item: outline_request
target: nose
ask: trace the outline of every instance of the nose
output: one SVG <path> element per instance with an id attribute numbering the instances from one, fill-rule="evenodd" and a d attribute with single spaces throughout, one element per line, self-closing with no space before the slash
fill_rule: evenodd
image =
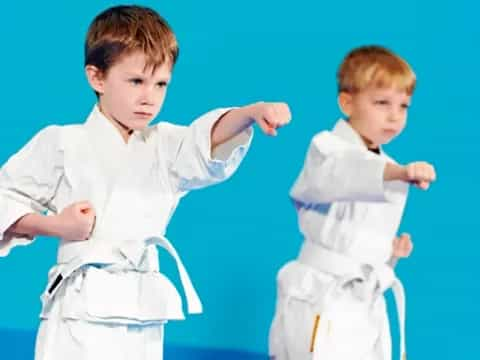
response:
<path id="1" fill-rule="evenodd" d="M 390 113 L 389 112 L 388 121 L 391 123 L 397 123 L 403 121 L 403 120 L 405 117 L 405 111 L 402 109 L 398 110 L 396 109 L 392 109 Z"/>
<path id="2" fill-rule="evenodd" d="M 143 89 L 143 90 L 140 95 L 139 101 L 141 105 L 154 105 L 153 89 L 147 86 L 146 85 Z"/>

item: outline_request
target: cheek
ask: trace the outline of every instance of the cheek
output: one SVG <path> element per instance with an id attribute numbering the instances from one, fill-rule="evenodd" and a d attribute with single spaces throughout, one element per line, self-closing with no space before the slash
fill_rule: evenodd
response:
<path id="1" fill-rule="evenodd" d="M 388 123 L 387 118 L 385 113 L 382 109 L 378 107 L 374 107 L 367 116 L 370 120 L 369 122 L 371 125 L 372 131 L 378 132 L 382 132 L 384 127 Z"/>
<path id="2" fill-rule="evenodd" d="M 117 92 L 111 97 L 111 104 L 113 105 L 114 109 L 117 109 L 121 111 L 128 105 L 128 97 L 121 93 Z"/>
<path id="3" fill-rule="evenodd" d="M 137 96 L 138 89 L 137 91 L 137 89 L 133 87 L 123 86 L 119 86 L 117 90 L 117 98 L 125 103 L 131 103 Z"/>
<path id="4" fill-rule="evenodd" d="M 159 96 L 159 97 L 161 100 L 161 102 L 163 102 L 167 94 L 167 90 L 169 89 L 165 88 L 161 90 Z"/>
<path id="5" fill-rule="evenodd" d="M 385 116 L 383 111 L 382 110 L 382 109 L 377 106 L 372 105 L 370 106 L 365 106 L 363 110 L 362 117 L 368 121 L 366 122 L 370 124 L 370 127 L 377 127 L 377 126 L 382 124 L 384 120 Z"/>
<path id="6" fill-rule="evenodd" d="M 397 120 L 400 124 L 400 126 L 404 127 L 406 123 L 408 114 L 408 110 L 402 109 L 398 111 Z"/>
<path id="7" fill-rule="evenodd" d="M 135 98 L 131 91 L 126 91 L 123 89 L 116 89 L 111 95 L 109 100 L 112 113 L 114 113 L 117 118 L 121 119 L 134 107 L 133 102 Z"/>
<path id="8" fill-rule="evenodd" d="M 379 108 L 373 104 L 370 103 L 370 102 L 366 102 L 360 106 L 359 105 L 359 109 L 362 113 L 362 115 L 367 117 L 372 116 L 377 116 L 377 115 L 379 112 Z"/>
<path id="9" fill-rule="evenodd" d="M 156 103 L 157 107 L 160 108 L 161 108 L 165 100 L 167 92 L 168 91 L 164 90 L 160 92 L 157 94 Z"/>
<path id="10" fill-rule="evenodd" d="M 130 97 L 128 91 L 124 85 L 124 84 L 120 83 L 116 82 L 118 83 L 113 83 L 109 86 L 108 91 L 109 97 L 111 102 L 113 103 L 117 106 L 121 106 L 130 99 L 132 98 L 131 94 Z"/>

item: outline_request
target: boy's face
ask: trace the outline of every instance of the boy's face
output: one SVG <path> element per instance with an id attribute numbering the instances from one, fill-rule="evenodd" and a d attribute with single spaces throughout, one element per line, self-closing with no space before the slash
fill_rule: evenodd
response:
<path id="1" fill-rule="evenodd" d="M 401 91 L 394 88 L 368 88 L 352 94 L 348 93 L 341 93 L 339 97 L 339 102 L 343 111 L 349 118 L 350 124 L 360 135 L 368 147 L 374 148 L 389 142 L 403 130 L 406 124 L 408 108 L 410 104 L 411 98 L 405 91 Z"/>
<path id="2" fill-rule="evenodd" d="M 121 123 L 126 129 L 140 130 L 146 127 L 158 114 L 163 104 L 166 94 L 167 86 L 170 80 L 171 74 L 171 66 L 167 63 L 157 67 L 153 73 L 151 68 L 145 68 L 145 55 L 139 51 L 122 58 L 110 67 L 106 75 L 98 74 L 98 78 L 92 80 L 87 66 L 87 74 L 93 88 L 100 94 L 99 105 L 101 110 L 108 119 Z"/>

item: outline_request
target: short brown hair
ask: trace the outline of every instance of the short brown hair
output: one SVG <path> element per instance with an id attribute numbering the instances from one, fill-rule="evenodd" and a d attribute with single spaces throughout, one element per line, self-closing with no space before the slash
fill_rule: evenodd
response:
<path id="1" fill-rule="evenodd" d="M 155 68 L 167 62 L 173 67 L 177 59 L 179 50 L 175 35 L 166 21 L 155 11 L 147 7 L 135 6 L 116 6 L 107 9 L 95 17 L 88 29 L 85 44 L 85 65 L 94 65 L 104 73 L 123 56 L 140 50 L 146 57 L 146 66 Z"/>
<path id="2" fill-rule="evenodd" d="M 416 78 L 415 74 L 408 63 L 399 56 L 384 47 L 374 45 L 372 46 L 365 46 L 354 49 L 347 54 L 339 68 L 337 74 L 338 92 L 357 92 L 371 86 L 381 88 L 394 86 L 412 96 L 416 83 Z"/>

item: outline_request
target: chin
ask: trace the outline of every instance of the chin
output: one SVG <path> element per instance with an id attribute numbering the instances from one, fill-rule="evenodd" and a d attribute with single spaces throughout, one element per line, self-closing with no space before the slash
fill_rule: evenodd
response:
<path id="1" fill-rule="evenodd" d="M 384 141 L 380 141 L 378 142 L 380 146 L 386 145 L 390 143 L 395 137 L 395 136 L 391 137 L 390 137 L 386 139 L 385 138 L 381 140 L 383 140 Z"/>
<path id="2" fill-rule="evenodd" d="M 142 130 L 146 128 L 147 128 L 151 121 L 151 120 L 147 121 L 136 121 L 132 123 L 131 123 L 129 127 L 134 130 Z"/>

